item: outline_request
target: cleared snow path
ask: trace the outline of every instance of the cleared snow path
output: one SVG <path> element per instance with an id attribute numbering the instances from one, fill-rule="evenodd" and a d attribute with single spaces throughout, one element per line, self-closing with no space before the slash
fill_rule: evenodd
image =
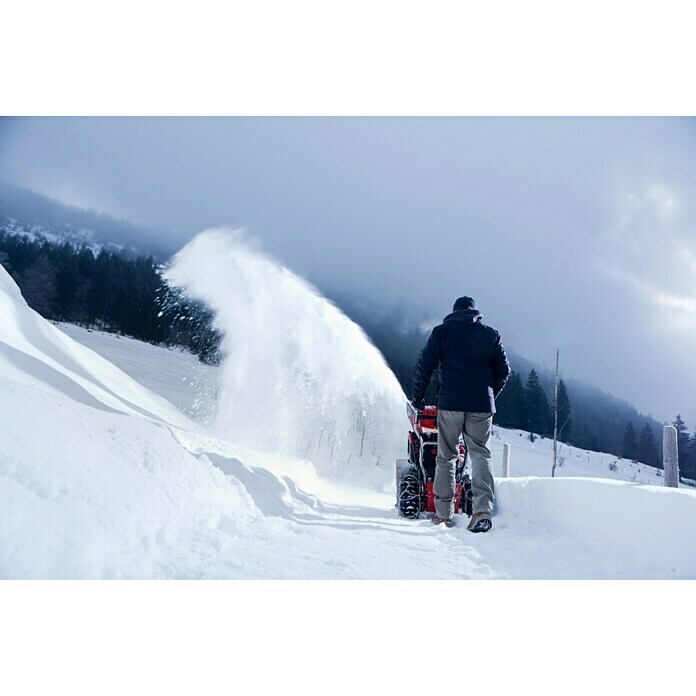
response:
<path id="1" fill-rule="evenodd" d="M 486 535 L 474 535 L 465 528 L 467 519 L 459 516 L 454 530 L 433 526 L 428 520 L 406 521 L 396 515 L 391 496 L 364 495 L 361 491 L 342 491 L 342 503 L 328 503 L 299 489 L 290 477 L 276 477 L 266 468 L 247 466 L 239 460 L 207 455 L 211 462 L 244 488 L 276 530 L 264 539 L 263 565 L 251 572 L 256 577 L 307 578 L 477 579 L 492 578 L 696 578 L 696 553 L 689 541 L 696 533 L 696 493 L 597 479 L 554 479 L 529 477 L 497 481 L 498 497 L 494 529 Z M 253 558 L 259 551 L 249 547 L 246 552 Z"/>

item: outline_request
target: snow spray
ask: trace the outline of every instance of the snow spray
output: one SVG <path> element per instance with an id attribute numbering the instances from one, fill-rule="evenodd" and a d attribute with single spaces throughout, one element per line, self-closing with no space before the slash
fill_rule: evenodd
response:
<path id="1" fill-rule="evenodd" d="M 178 252 L 164 274 L 167 281 L 193 298 L 205 303 L 214 313 L 214 326 L 222 335 L 222 363 L 213 428 L 217 435 L 230 441 L 257 450 L 303 458 L 313 462 L 319 475 L 385 489 L 393 481 L 394 459 L 404 454 L 406 433 L 405 394 L 383 358 L 361 329 L 306 281 L 256 248 L 240 230 L 220 229 L 203 231 Z"/>

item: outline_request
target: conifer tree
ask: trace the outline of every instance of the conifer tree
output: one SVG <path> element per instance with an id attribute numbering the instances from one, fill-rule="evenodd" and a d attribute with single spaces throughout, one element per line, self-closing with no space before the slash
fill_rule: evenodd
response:
<path id="1" fill-rule="evenodd" d="M 559 441 L 569 443 L 572 435 L 572 427 L 573 425 L 571 415 L 572 411 L 570 401 L 566 387 L 562 379 L 560 380 L 558 388 L 558 413 Z"/>
<path id="2" fill-rule="evenodd" d="M 678 414 L 672 424 L 677 430 L 678 459 L 679 463 L 679 474 L 680 478 L 685 477 L 690 478 L 686 475 L 685 471 L 689 469 L 688 463 L 689 455 L 689 436 L 688 429 L 680 414 Z"/>
<path id="3" fill-rule="evenodd" d="M 596 435 L 590 434 L 589 440 L 588 449 L 593 451 L 598 452 L 602 451 L 599 441 Z"/>
<path id="4" fill-rule="evenodd" d="M 672 424 L 676 429 L 678 434 L 678 445 L 680 450 L 685 452 L 688 442 L 689 438 L 688 429 L 685 423 L 680 414 L 678 414 Z"/>
<path id="5" fill-rule="evenodd" d="M 632 422 L 629 422 L 626 427 L 623 443 L 622 452 L 622 458 L 637 461 L 638 449 L 636 438 L 635 430 Z"/>
<path id="6" fill-rule="evenodd" d="M 103 250 L 96 255 L 89 248 L 76 248 L 70 244 L 55 245 L 7 235 L 0 230 L 0 261 L 13 277 L 29 305 L 48 319 L 73 322 L 87 326 L 125 334 L 150 342 L 182 345 L 196 353 L 202 361 L 213 364 L 219 361 L 220 335 L 212 328 L 212 314 L 200 304 L 190 303 L 184 308 L 179 300 L 166 313 L 160 299 L 168 293 L 152 257 L 129 258 Z"/>
<path id="7" fill-rule="evenodd" d="M 659 462 L 657 444 L 653 430 L 647 421 L 641 431 L 638 454 L 638 458 L 640 462 L 650 466 L 659 467 Z"/>
<path id="8" fill-rule="evenodd" d="M 684 475 L 684 478 L 692 480 L 696 480 L 696 430 L 695 428 L 687 446 L 687 457 Z"/>
<path id="9" fill-rule="evenodd" d="M 21 275 L 20 289 L 26 301 L 33 309 L 46 318 L 52 318 L 54 314 L 56 295 L 56 271 L 48 255 L 42 253 L 28 265 Z"/>
<path id="10" fill-rule="evenodd" d="M 526 424 L 526 429 L 533 433 L 545 436 L 551 436 L 551 413 L 547 397 L 540 382 L 538 375 L 533 368 L 528 377 L 525 390 Z"/>
<path id="11" fill-rule="evenodd" d="M 10 262 L 9 255 L 4 251 L 0 249 L 0 265 L 3 266 L 10 274 L 12 271 L 12 266 Z"/>
<path id="12" fill-rule="evenodd" d="M 518 372 L 513 371 L 510 376 L 504 389 L 496 400 L 496 413 L 494 417 L 495 423 L 503 427 L 523 429 L 525 426 L 525 402 L 524 389 L 521 378 Z"/>

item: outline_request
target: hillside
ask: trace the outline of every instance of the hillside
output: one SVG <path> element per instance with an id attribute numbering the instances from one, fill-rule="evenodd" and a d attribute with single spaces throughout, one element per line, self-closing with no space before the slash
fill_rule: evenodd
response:
<path id="1" fill-rule="evenodd" d="M 89 348 L 82 345 L 29 309 L 6 272 L 0 269 L 0 445 L 5 455 L 0 463 L 0 576 L 7 578 L 93 577 L 369 578 L 644 577 L 696 577 L 696 554 L 690 541 L 696 531 L 696 492 L 601 479 L 562 477 L 554 480 L 520 475 L 545 465 L 544 447 L 513 434 L 513 479 L 498 479 L 498 505 L 494 530 L 488 535 L 472 535 L 463 528 L 435 529 L 425 520 L 410 522 L 396 517 L 389 466 L 384 471 L 384 488 L 365 483 L 358 468 L 347 467 L 342 480 L 319 474 L 311 461 L 264 453 L 264 442 L 252 450 L 212 435 L 209 429 L 183 415 L 174 405 Z M 193 403 L 195 391 L 181 385 L 193 363 L 187 356 L 130 341 L 68 328 L 68 332 L 108 353 L 133 374 L 184 406 Z M 580 455 L 562 473 L 589 472 Z"/>
<path id="2" fill-rule="evenodd" d="M 330 298 L 368 333 L 371 339 L 384 355 L 406 393 L 410 394 L 414 366 L 432 328 L 439 320 L 435 318 L 423 323 L 423 317 L 427 315 L 427 305 L 415 306 L 401 304 L 381 305 L 372 298 L 362 298 L 344 293 L 333 293 Z M 638 431 L 648 423 L 657 441 L 657 462 L 661 461 L 661 433 L 663 425 L 650 415 L 641 413 L 626 401 L 563 373 L 563 356 L 561 356 L 561 378 L 565 382 L 570 398 L 572 424 L 569 442 L 582 449 L 611 452 L 618 456 L 622 453 L 623 438 L 627 424 L 631 422 Z M 519 373 L 524 385 L 531 370 L 536 370 L 550 404 L 552 399 L 553 374 L 548 368 L 531 361 L 512 350 L 505 340 L 509 360 L 513 370 Z M 432 381 L 428 394 L 431 400 L 435 400 L 435 380 Z M 504 337 L 504 327 L 498 327 Z M 516 423 L 519 428 L 524 424 Z"/>
<path id="3" fill-rule="evenodd" d="M 142 384 L 170 401 L 185 413 L 204 423 L 211 419 L 211 405 L 216 401 L 218 368 L 201 364 L 194 355 L 186 351 L 155 346 L 126 337 L 86 329 L 68 324 L 58 324 L 59 328 L 76 341 L 104 357 Z M 562 444 L 559 450 L 559 465 L 557 477 L 598 477 L 661 486 L 663 474 L 660 470 L 604 453 L 599 453 Z M 550 476 L 552 456 L 552 440 L 537 437 L 532 443 L 527 432 L 494 427 L 492 445 L 496 475 L 501 475 L 502 459 L 502 446 L 505 441 L 512 446 L 512 473 L 516 476 Z M 609 469 L 613 464 L 617 470 Z"/>
<path id="4" fill-rule="evenodd" d="M 102 249 L 123 254 L 127 256 L 148 255 L 152 254 L 164 260 L 172 251 L 161 247 L 152 231 L 140 225 L 105 214 L 64 204 L 30 190 L 0 181 L 0 232 L 23 237 L 33 241 L 45 241 L 55 244 L 69 243 L 78 248 L 85 246 L 96 252 Z"/>
<path id="5" fill-rule="evenodd" d="M 0 181 L 0 262 L 9 270 L 31 306 L 47 318 L 107 329 L 156 343 L 184 345 L 194 350 L 207 362 L 216 362 L 219 337 L 210 328 L 210 317 L 202 307 L 181 307 L 161 282 L 157 265 L 171 253 L 152 244 L 153 232 L 127 221 L 65 205 L 32 192 Z M 639 458 L 653 466 L 661 461 L 661 423 L 618 398 L 567 376 L 565 382 L 570 397 L 571 419 L 562 438 L 580 448 L 622 454 L 626 426 L 630 421 L 639 434 L 647 424 L 656 446 Z M 337 305 L 366 332 L 384 356 L 406 394 L 410 393 L 412 370 L 426 339 L 425 307 L 380 305 L 378 298 L 363 298 L 343 292 L 331 294 Z M 548 371 L 509 350 L 510 363 L 524 381 L 532 368 L 538 373 L 549 401 L 551 396 L 552 377 Z M 506 402 L 501 399 L 499 421 L 505 425 L 532 429 L 523 417 L 504 417 Z M 60 247 L 67 243 L 74 251 Z M 142 255 L 154 253 L 155 259 Z M 193 324 L 188 318 L 196 314 Z"/>

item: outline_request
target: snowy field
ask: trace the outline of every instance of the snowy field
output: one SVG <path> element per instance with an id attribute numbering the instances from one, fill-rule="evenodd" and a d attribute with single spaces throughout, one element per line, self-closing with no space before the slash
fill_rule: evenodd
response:
<path id="1" fill-rule="evenodd" d="M 198 421 L 206 421 L 210 414 L 210 409 L 216 398 L 216 377 L 219 369 L 201 363 L 196 356 L 185 350 L 176 348 L 167 349 L 124 336 L 98 331 L 89 330 L 72 324 L 53 322 L 59 329 L 77 342 L 95 352 L 112 363 L 139 383 L 169 401 L 188 416 Z"/>
<path id="2" fill-rule="evenodd" d="M 550 442 L 530 442 L 525 433 L 496 429 L 493 444 L 496 476 L 500 475 L 502 442 L 512 444 L 511 479 L 496 479 L 498 498 L 493 531 L 484 535 L 471 535 L 460 522 L 454 529 L 435 528 L 427 520 L 405 521 L 396 516 L 391 490 L 373 486 L 356 467 L 354 477 L 320 475 L 311 459 L 266 453 L 263 442 L 257 448 L 243 447 L 208 428 L 218 388 L 218 369 L 201 365 L 192 355 L 76 327 L 52 325 L 28 308 L 7 272 L 0 272 L 0 578 L 696 578 L 696 490 L 664 488 L 653 470 L 605 455 L 564 448 L 558 477 L 550 480 Z M 391 477 L 390 463 L 384 463 L 385 479 Z"/>
<path id="3" fill-rule="evenodd" d="M 186 414 L 198 421 L 208 421 L 217 392 L 216 379 L 218 368 L 204 365 L 191 353 L 176 349 L 169 350 L 133 339 L 108 333 L 88 330 L 71 324 L 56 324 L 62 331 L 79 343 L 91 349 L 114 364 L 138 382 L 170 401 Z M 559 465 L 555 476 L 610 478 L 643 484 L 662 485 L 661 472 L 654 468 L 619 458 L 613 455 L 583 450 L 561 444 L 559 450 Z M 499 477 L 502 473 L 502 446 L 504 442 L 511 444 L 511 473 L 516 476 L 551 476 L 552 440 L 538 438 L 532 443 L 527 432 L 494 427 L 491 447 L 494 457 L 494 473 Z M 614 465 L 617 470 L 611 470 L 609 465 Z"/>

